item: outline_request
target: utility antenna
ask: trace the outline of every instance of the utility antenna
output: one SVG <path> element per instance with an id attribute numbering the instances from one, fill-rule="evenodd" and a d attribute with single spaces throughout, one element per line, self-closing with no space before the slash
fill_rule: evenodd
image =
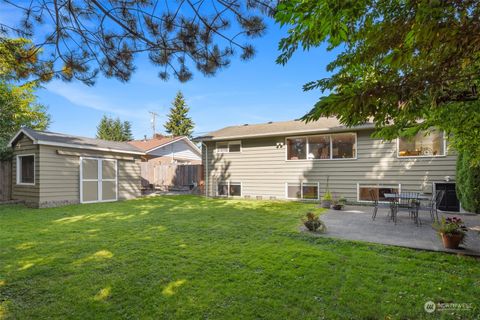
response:
<path id="1" fill-rule="evenodd" d="M 156 118 L 159 114 L 155 112 L 151 111 L 149 111 L 149 112 L 151 116 L 151 125 L 153 133 L 152 138 L 155 137 L 156 131 Z"/>

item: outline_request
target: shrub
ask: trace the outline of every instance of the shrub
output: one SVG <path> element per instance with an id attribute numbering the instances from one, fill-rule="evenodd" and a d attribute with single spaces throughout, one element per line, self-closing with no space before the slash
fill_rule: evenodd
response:
<path id="1" fill-rule="evenodd" d="M 459 153 L 457 161 L 456 186 L 457 195 L 464 209 L 471 212 L 480 213 L 480 166 L 472 166 L 471 155 L 467 152 Z"/>
<path id="2" fill-rule="evenodd" d="M 323 221 L 320 220 L 318 216 L 311 212 L 306 213 L 306 219 L 303 219 L 303 222 L 306 228 L 310 231 L 317 232 L 315 231 L 324 232 L 326 231 L 326 226 Z"/>

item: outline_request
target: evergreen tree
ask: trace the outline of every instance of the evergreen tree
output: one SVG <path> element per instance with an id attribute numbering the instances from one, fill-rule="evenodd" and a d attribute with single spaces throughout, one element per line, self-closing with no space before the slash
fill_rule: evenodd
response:
<path id="1" fill-rule="evenodd" d="M 105 114 L 97 127 L 97 133 L 96 137 L 100 139 L 114 141 L 126 141 L 133 140 L 131 129 L 131 122 L 127 121 L 122 122 L 119 118 L 115 119 L 108 117 Z"/>
<path id="2" fill-rule="evenodd" d="M 176 96 L 174 100 L 170 109 L 170 113 L 168 116 L 168 120 L 164 125 L 166 132 L 174 136 L 186 136 L 190 138 L 192 134 L 194 126 L 194 122 L 192 120 L 188 115 L 189 107 L 186 105 L 184 97 L 181 91 L 179 91 Z"/>
<path id="3" fill-rule="evenodd" d="M 133 135 L 131 129 L 131 123 L 129 121 L 125 121 L 123 124 L 123 137 L 128 141 L 133 140 Z"/>

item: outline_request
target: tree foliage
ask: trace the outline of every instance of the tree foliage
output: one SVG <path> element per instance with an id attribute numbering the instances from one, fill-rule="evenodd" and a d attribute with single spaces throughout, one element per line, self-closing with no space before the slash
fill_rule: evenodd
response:
<path id="1" fill-rule="evenodd" d="M 8 159 L 11 155 L 11 150 L 7 145 L 9 141 L 18 130 L 23 127 L 28 127 L 34 129 L 43 130 L 48 127 L 50 120 L 46 107 L 38 103 L 34 94 L 36 88 L 35 84 L 26 84 L 22 86 L 16 86 L 0 80 L 0 159 Z"/>
<path id="2" fill-rule="evenodd" d="M 104 115 L 101 120 L 97 128 L 97 133 L 96 138 L 100 139 L 112 141 L 128 141 L 133 140 L 133 136 L 131 130 L 131 124 L 128 120 L 123 122 L 118 118 L 114 119 Z"/>
<path id="3" fill-rule="evenodd" d="M 299 47 L 306 50 L 327 43 L 329 51 L 336 48 L 342 52 L 328 65 L 327 70 L 332 73 L 331 77 L 307 83 L 303 90 L 318 90 L 325 93 L 303 119 L 309 121 L 324 116 L 336 116 L 347 126 L 357 125 L 373 119 L 377 127 L 376 136 L 389 139 L 399 136 L 412 136 L 420 130 L 435 126 L 447 132 L 453 139 L 453 144 L 460 152 L 468 150 L 472 153 L 471 161 L 473 165 L 480 165 L 480 145 L 478 141 L 480 123 L 477 87 L 480 73 L 480 6 L 478 0 L 378 0 L 285 0 L 277 6 L 276 20 L 282 24 L 289 26 L 288 35 L 280 41 L 281 55 L 277 58 L 278 63 L 285 64 Z"/>
<path id="4" fill-rule="evenodd" d="M 480 213 L 480 167 L 472 167 L 471 162 L 472 155 L 471 152 L 463 152 L 458 155 L 457 165 L 456 188 L 459 199 L 464 209 L 471 212 Z"/>
<path id="5" fill-rule="evenodd" d="M 20 2 L 13 0 L 3 0 L 4 5 L 17 12 L 11 16 L 22 16 L 15 25 L 0 23 L 0 36 L 19 36 L 31 39 L 41 39 L 35 46 L 35 50 L 43 50 L 42 61 L 51 66 L 55 76 L 64 80 L 77 79 L 92 85 L 99 71 L 107 77 L 113 77 L 127 82 L 135 68 L 134 57 L 142 53 L 146 54 L 152 63 L 160 67 L 159 77 L 166 79 L 171 75 L 181 81 L 188 81 L 193 76 L 189 66 L 193 66 L 206 76 L 214 75 L 216 71 L 228 65 L 236 50 L 240 52 L 240 57 L 245 60 L 255 55 L 253 45 L 243 42 L 263 34 L 266 27 L 261 16 L 255 12 L 271 12 L 276 1 L 239 0 L 183 1 L 156 0 L 152 1 L 142 0 L 101 0 L 65 0 Z"/>
<path id="6" fill-rule="evenodd" d="M 179 91 L 176 96 L 172 104 L 168 118 L 167 122 L 164 125 L 166 132 L 174 136 L 186 136 L 191 138 L 193 132 L 194 124 L 191 118 L 188 116 L 189 108 L 186 104 L 184 97 L 181 91 Z"/>

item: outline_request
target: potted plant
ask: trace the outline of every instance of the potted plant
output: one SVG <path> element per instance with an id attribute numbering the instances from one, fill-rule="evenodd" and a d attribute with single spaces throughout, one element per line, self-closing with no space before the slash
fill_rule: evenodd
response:
<path id="1" fill-rule="evenodd" d="M 447 218 L 443 217 L 441 221 L 437 226 L 437 230 L 442 239 L 443 244 L 445 248 L 453 249 L 457 249 L 461 243 L 463 243 L 464 239 L 466 235 L 467 229 L 463 222 L 461 218 L 455 217 L 451 217 Z"/>
<path id="2" fill-rule="evenodd" d="M 330 208 L 332 204 L 333 200 L 333 197 L 330 191 L 327 190 L 322 198 L 321 204 L 322 208 Z"/>
<path id="3" fill-rule="evenodd" d="M 333 200 L 333 198 L 332 194 L 329 190 L 329 176 L 327 176 L 326 187 L 325 192 L 321 200 L 321 207 L 324 208 L 330 208 L 332 204 Z"/>
<path id="4" fill-rule="evenodd" d="M 320 220 L 318 216 L 311 212 L 306 213 L 306 218 L 302 219 L 303 222 L 305 226 L 309 231 L 316 232 L 325 232 L 326 230 L 326 226 L 323 221 Z"/>
<path id="5" fill-rule="evenodd" d="M 346 203 L 347 202 L 346 198 L 342 197 L 338 198 L 340 199 L 334 199 L 333 202 L 333 207 L 331 207 L 335 210 L 342 210 Z"/>

